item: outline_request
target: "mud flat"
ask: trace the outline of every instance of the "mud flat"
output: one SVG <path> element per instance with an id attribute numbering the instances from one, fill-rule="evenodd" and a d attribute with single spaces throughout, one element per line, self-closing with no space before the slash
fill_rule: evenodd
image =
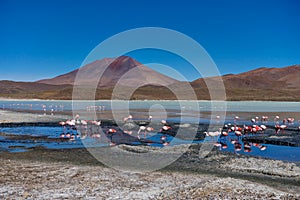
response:
<path id="1" fill-rule="evenodd" d="M 300 147 L 300 130 L 288 130 L 284 132 L 286 133 L 275 134 L 275 133 L 259 135 L 260 136 L 247 136 L 243 138 L 244 141 L 251 142 L 269 144 L 280 145 L 285 146 L 289 146 Z"/>
<path id="2" fill-rule="evenodd" d="M 299 164 L 253 157 L 223 153 L 213 150 L 204 157 L 199 157 L 200 143 L 190 147 L 179 159 L 163 169 L 153 172 L 139 173 L 120 171 L 105 166 L 97 160 L 85 149 L 68 149 L 52 150 L 40 148 L 29 152 L 17 153 L 10 153 L 4 152 L 0 154 L 0 198 L 5 199 L 76 199 L 80 198 L 87 199 L 210 199 L 300 199 L 300 171 Z M 142 154 L 151 151 L 158 151 L 155 147 L 119 145 L 114 147 L 109 147 L 116 157 L 123 151 L 127 151 L 131 153 Z M 186 146 L 164 147 L 163 156 L 180 153 Z"/>
<path id="3" fill-rule="evenodd" d="M 4 110 L 0 110 L 0 124 L 13 123 L 33 123 L 42 122 L 46 123 L 53 122 L 59 122 L 59 121 L 64 119 L 68 119 L 68 116 L 64 115 L 45 115 L 40 113 L 40 114 L 29 113 L 19 112 Z"/>

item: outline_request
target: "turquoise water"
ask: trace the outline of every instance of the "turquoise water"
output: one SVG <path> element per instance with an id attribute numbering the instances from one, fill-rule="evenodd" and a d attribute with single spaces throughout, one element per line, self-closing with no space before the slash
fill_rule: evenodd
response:
<path id="1" fill-rule="evenodd" d="M 0 100 L 0 108 L 5 109 L 28 110 L 41 110 L 45 109 L 49 111 L 49 110 L 53 109 L 55 111 L 69 111 L 73 109 L 78 110 L 94 109 L 99 110 L 123 109 L 127 107 L 131 109 L 148 109 L 154 106 L 161 105 L 164 109 L 185 110 L 189 110 L 198 109 L 201 111 L 209 111 L 214 110 L 221 111 L 244 112 L 300 112 L 300 102 L 290 102 L 246 101 L 229 101 L 225 102 L 219 101 L 152 101 L 111 101 L 107 100 L 95 101 L 65 101 L 49 100 L 45 101 L 41 100 Z"/>
<path id="2" fill-rule="evenodd" d="M 31 137 L 27 139 L 10 139 L 7 137 L 0 136 L 0 145 L 1 149 L 6 151 L 13 152 L 17 152 L 26 151 L 31 148 L 40 146 L 51 149 L 75 148 L 100 147 L 106 147 L 110 145 L 110 144 L 103 134 L 101 139 L 97 139 L 90 136 L 85 137 L 84 139 L 78 138 L 74 140 L 58 140 L 56 141 L 44 139 L 35 139 Z M 0 128 L 0 132 L 4 133 L 8 136 L 10 135 L 27 136 L 45 136 L 50 139 L 59 138 L 62 132 L 66 132 L 60 127 L 34 126 L 20 126 L 18 127 L 6 127 Z M 147 144 L 150 146 L 163 147 L 161 140 L 162 133 L 150 132 L 145 137 L 142 133 L 140 138 L 145 139 L 153 141 Z M 170 146 L 185 144 L 197 143 L 202 141 L 194 141 L 182 140 L 165 134 L 166 138 L 166 142 L 170 142 Z M 66 131 L 74 134 L 81 133 L 74 130 L 68 130 Z M 136 145 L 140 145 L 143 143 L 136 142 L 131 143 Z M 19 148 L 13 148 L 17 146 Z"/>
<path id="3" fill-rule="evenodd" d="M 259 156 L 274 159 L 288 161 L 293 161 L 300 162 L 300 147 L 282 146 L 266 144 L 258 144 L 250 143 L 251 147 L 251 151 L 245 152 L 245 145 L 242 140 L 233 135 L 227 137 L 224 139 L 219 138 L 219 142 L 222 142 L 223 145 L 226 144 L 227 148 L 222 148 L 222 146 L 219 147 L 220 151 L 227 151 L 234 152 L 238 154 L 243 154 L 255 156 Z M 4 151 L 15 152 L 20 152 L 29 150 L 31 148 L 40 146 L 51 149 L 74 148 L 97 147 L 103 147 L 111 145 L 107 140 L 99 140 L 91 137 L 87 137 L 83 140 L 78 138 L 72 141 L 67 140 L 63 141 L 58 141 L 44 140 L 42 139 L 36 140 L 32 138 L 26 139 L 16 139 L 12 140 L 3 136 L 0 136 L 0 150 Z M 0 132 L 8 134 L 19 135 L 46 136 L 49 138 L 59 138 L 61 133 L 64 131 L 61 127 L 28 126 L 21 126 L 19 127 L 6 127 L 0 128 Z M 154 143 L 147 144 L 151 146 L 163 147 L 161 140 L 162 133 L 151 132 L 153 133 L 148 133 L 145 139 L 150 140 Z M 165 141 L 170 142 L 169 146 L 184 144 L 190 144 L 195 142 L 186 140 L 181 140 L 168 135 Z M 232 143 L 233 139 L 234 140 L 241 144 L 240 150 L 235 149 Z M 267 147 L 263 150 L 260 149 L 261 145 Z M 141 145 L 141 143 L 136 143 L 135 141 L 134 145 Z M 195 141 L 196 143 L 200 143 L 204 141 Z M 76 129 L 71 132 L 76 133 Z M 143 134 L 141 134 L 142 139 L 143 138 Z M 209 141 L 209 138 L 205 139 Z"/>

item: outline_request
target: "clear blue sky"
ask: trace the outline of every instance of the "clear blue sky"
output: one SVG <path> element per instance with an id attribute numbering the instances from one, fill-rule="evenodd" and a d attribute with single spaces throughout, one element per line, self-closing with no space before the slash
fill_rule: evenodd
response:
<path id="1" fill-rule="evenodd" d="M 91 50 L 102 41 L 115 34 L 128 29 L 151 26 L 169 28 L 179 31 L 193 38 L 203 46 L 214 60 L 222 74 L 241 72 L 264 66 L 271 67 L 281 67 L 300 63 L 300 1 L 296 0 L 218 0 L 205 1 L 197 0 L 109 0 L 86 1 L 56 0 L 18 0 L 0 0 L 0 80 L 21 80 L 25 81 L 51 77 L 76 69 Z M 179 70 L 185 67 L 177 60 L 164 55 L 160 56 L 157 52 L 153 52 L 148 55 L 136 54 L 135 58 L 143 63 L 165 58 L 166 64 L 172 65 Z M 191 71 L 187 78 L 191 80 L 196 78 Z"/>

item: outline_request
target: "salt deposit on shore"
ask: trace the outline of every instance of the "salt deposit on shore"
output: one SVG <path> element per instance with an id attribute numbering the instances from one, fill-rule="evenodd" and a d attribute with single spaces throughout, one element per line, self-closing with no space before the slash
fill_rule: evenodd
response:
<path id="1" fill-rule="evenodd" d="M 62 119 L 66 119 L 68 117 L 61 115 L 50 115 L 27 113 L 10 111 L 4 110 L 0 110 L 0 123 L 19 123 L 38 122 L 56 122 Z"/>
<path id="2" fill-rule="evenodd" d="M 57 150 L 37 149 L 30 152 L 18 153 L 2 153 L 0 160 L 2 164 L 0 168 L 0 198 L 5 199 L 108 199 L 299 199 L 300 168 L 297 164 L 273 160 L 256 158 L 246 156 L 229 154 L 225 155 L 217 151 L 213 151 L 204 158 L 199 158 L 197 152 L 200 145 L 192 145 L 190 149 L 179 159 L 166 168 L 156 172 L 138 173 L 119 171 L 105 167 L 90 155 L 88 151 L 81 149 Z M 139 153 L 143 147 L 121 145 L 112 147 L 116 152 L 123 150 Z M 166 153 L 177 153 L 181 147 L 167 147 Z M 144 152 L 156 150 L 153 148 L 145 147 Z"/>
<path id="3" fill-rule="evenodd" d="M 296 199 L 300 197 L 295 191 L 282 190 L 250 181 L 227 177 L 222 178 L 209 175 L 174 172 L 156 172 L 141 174 L 135 173 L 121 172 L 100 166 L 85 166 L 62 163 L 51 163 L 0 159 L 2 164 L 0 168 L 0 198 L 5 199 L 77 199 L 81 198 L 86 199 L 183 199 Z"/>

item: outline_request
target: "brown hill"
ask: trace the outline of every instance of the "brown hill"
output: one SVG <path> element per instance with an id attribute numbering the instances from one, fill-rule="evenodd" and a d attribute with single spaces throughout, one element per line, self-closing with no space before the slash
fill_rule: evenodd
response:
<path id="1" fill-rule="evenodd" d="M 30 82 L 18 82 L 3 80 L 5 81 L 0 81 L 0 95 L 1 97 L 10 98 L 30 98 L 51 99 L 51 98 L 56 95 L 62 97 L 60 98 L 63 99 L 67 99 L 62 95 L 57 95 L 58 94 L 62 91 L 67 90 L 71 90 L 69 89 L 73 87 L 70 85 L 51 85 L 42 83 Z"/>
<path id="2" fill-rule="evenodd" d="M 226 88 L 228 89 L 233 88 L 258 89 L 272 89 L 276 90 L 277 89 L 300 89 L 300 65 L 296 65 L 283 68 L 260 68 L 239 74 L 231 74 L 222 76 L 222 79 Z M 213 81 L 216 77 L 210 77 L 205 79 L 201 78 L 196 80 L 192 82 L 193 86 L 197 87 L 198 86 L 204 86 L 204 81 Z"/>
<path id="3" fill-rule="evenodd" d="M 283 68 L 260 68 L 239 74 L 234 75 L 234 74 L 225 75 L 221 77 L 225 86 L 226 90 L 227 99 L 230 100 L 294 100 L 296 99 L 300 100 L 300 65 L 296 65 Z M 214 82 L 218 77 L 210 77 L 208 78 L 201 78 L 196 80 L 191 83 L 195 89 L 206 88 L 205 81 L 210 82 Z"/>
<path id="4" fill-rule="evenodd" d="M 64 85 L 62 84 L 80 85 L 91 86 L 97 83 L 99 87 L 113 88 L 118 82 L 123 86 L 128 87 L 134 87 L 138 85 L 147 85 L 149 84 L 166 86 L 178 82 L 177 80 L 171 78 L 161 74 L 143 65 L 132 58 L 127 56 L 122 56 L 115 59 L 111 58 L 107 58 L 100 60 L 95 61 L 69 73 L 61 75 L 57 77 L 51 79 L 47 79 L 38 81 L 38 83 L 42 83 L 54 85 Z M 77 75 L 76 83 L 74 82 Z"/>

